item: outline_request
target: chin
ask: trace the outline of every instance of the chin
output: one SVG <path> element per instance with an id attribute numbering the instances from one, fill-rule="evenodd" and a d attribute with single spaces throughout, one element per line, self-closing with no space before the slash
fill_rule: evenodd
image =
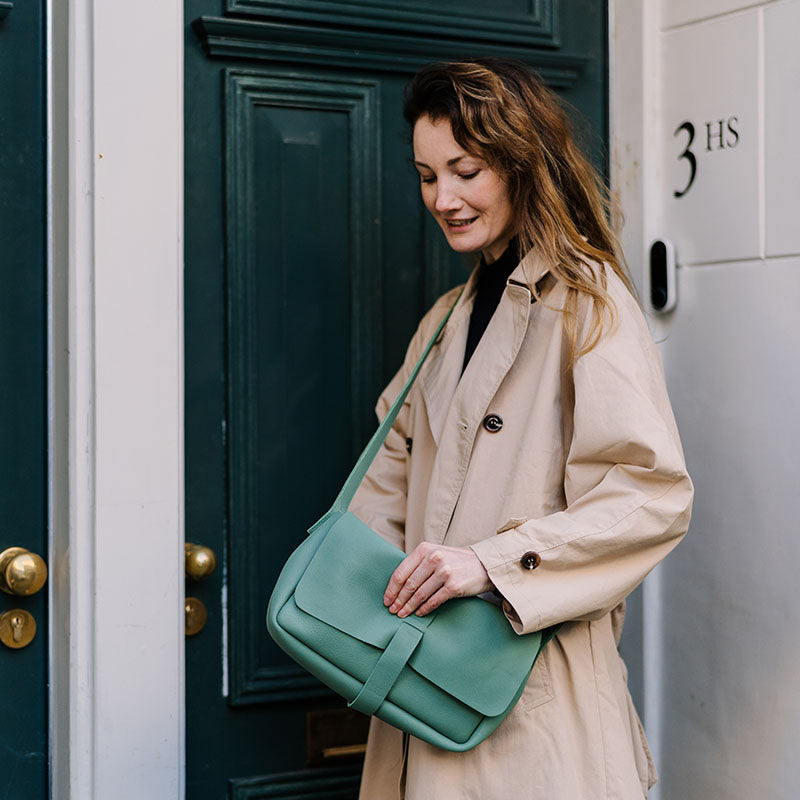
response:
<path id="1" fill-rule="evenodd" d="M 474 252 L 479 249 L 479 248 L 468 245 L 464 243 L 453 242 L 448 239 L 448 243 L 452 250 L 459 253 L 465 253 L 463 254 Z"/>
<path id="2" fill-rule="evenodd" d="M 481 250 L 482 244 L 465 238 L 451 237 L 445 231 L 445 237 L 448 244 L 455 252 L 462 253 L 471 253 Z"/>

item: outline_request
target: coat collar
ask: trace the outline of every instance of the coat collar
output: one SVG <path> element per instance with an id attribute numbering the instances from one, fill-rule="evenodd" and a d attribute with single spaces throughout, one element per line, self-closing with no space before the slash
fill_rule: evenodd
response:
<path id="1" fill-rule="evenodd" d="M 500 364 L 504 365 L 499 383 L 513 362 L 508 356 L 512 351 L 515 357 L 524 332 L 520 325 L 527 326 L 527 312 L 533 299 L 529 287 L 539 281 L 549 272 L 550 266 L 535 250 L 530 250 L 508 277 L 506 290 L 462 377 L 462 369 L 470 318 L 474 304 L 478 276 L 481 266 L 477 265 L 470 275 L 460 299 L 444 330 L 436 351 L 433 352 L 419 375 L 418 382 L 426 407 L 429 424 L 435 441 L 439 445 L 450 407 L 461 384 L 475 379 L 467 376 L 485 376 L 486 367 L 495 372 Z M 523 315 L 515 313 L 514 309 L 526 311 Z"/>
<path id="2" fill-rule="evenodd" d="M 532 248 L 522 259 L 509 278 L 509 283 L 516 283 L 521 284 L 527 287 L 531 287 L 538 283 L 544 276 L 548 274 L 551 268 L 551 264 L 544 258 L 536 248 Z"/>

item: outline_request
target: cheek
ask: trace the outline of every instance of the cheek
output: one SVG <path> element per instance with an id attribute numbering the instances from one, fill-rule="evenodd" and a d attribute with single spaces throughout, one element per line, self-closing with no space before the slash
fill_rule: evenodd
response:
<path id="1" fill-rule="evenodd" d="M 503 228 L 509 227 L 513 220 L 513 211 L 509 196 L 504 186 L 502 191 L 497 194 L 495 208 L 497 208 L 497 223 Z"/>
<path id="2" fill-rule="evenodd" d="M 508 192 L 504 183 L 492 175 L 491 177 L 487 176 L 486 182 L 481 185 L 473 187 L 472 206 L 489 214 L 494 224 L 504 227 L 511 213 L 511 207 Z"/>

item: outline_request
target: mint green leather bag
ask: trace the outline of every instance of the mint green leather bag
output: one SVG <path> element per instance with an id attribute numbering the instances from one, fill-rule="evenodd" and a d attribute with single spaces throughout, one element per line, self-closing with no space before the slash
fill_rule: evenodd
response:
<path id="1" fill-rule="evenodd" d="M 400 620 L 383 605 L 383 595 L 391 575 L 407 554 L 390 544 L 346 509 L 384 441 L 420 369 L 453 310 L 455 303 L 435 332 L 401 392 L 357 462 L 331 509 L 309 529 L 309 535 L 287 560 L 273 591 L 266 616 L 269 633 L 283 650 L 316 677 L 347 700 L 350 707 L 371 715 L 434 745 L 454 752 L 472 749 L 494 731 L 520 698 L 536 658 L 557 628 L 517 636 L 498 607 L 477 597 L 452 599 L 424 617 L 411 616 Z"/>

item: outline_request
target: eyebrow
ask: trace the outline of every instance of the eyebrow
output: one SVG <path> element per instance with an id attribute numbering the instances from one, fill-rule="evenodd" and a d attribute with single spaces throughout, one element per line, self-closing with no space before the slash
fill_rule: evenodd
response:
<path id="1" fill-rule="evenodd" d="M 447 166 L 451 166 L 461 160 L 461 159 L 470 157 L 469 154 L 464 154 L 464 155 L 453 158 L 447 161 Z M 423 162 L 417 161 L 415 160 L 413 163 L 418 166 L 424 167 L 431 170 L 431 167 Z"/>

